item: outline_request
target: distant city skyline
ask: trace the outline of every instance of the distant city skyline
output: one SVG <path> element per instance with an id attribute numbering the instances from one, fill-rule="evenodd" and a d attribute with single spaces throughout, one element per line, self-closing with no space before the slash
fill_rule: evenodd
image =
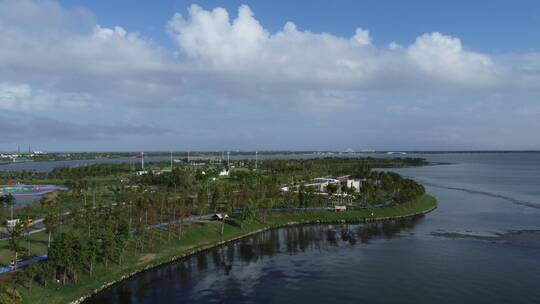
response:
<path id="1" fill-rule="evenodd" d="M 455 1 L 448 3 L 425 1 L 155 1 L 150 2 L 106 1 L 0 0 L 0 151 L 24 150 L 29 145 L 43 151 L 296 150 L 456 150 L 539 150 L 540 144 L 536 130 L 540 130 L 540 43 L 537 30 L 540 26 L 540 3 L 533 1 Z"/>

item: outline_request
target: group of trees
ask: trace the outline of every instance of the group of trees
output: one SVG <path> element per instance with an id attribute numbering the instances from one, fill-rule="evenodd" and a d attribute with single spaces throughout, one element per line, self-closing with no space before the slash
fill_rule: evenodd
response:
<path id="1" fill-rule="evenodd" d="M 393 172 L 379 171 L 371 171 L 367 176 L 367 182 L 360 190 L 360 200 L 373 203 L 379 203 L 390 200 L 396 203 L 403 203 L 412 200 L 425 193 L 425 190 L 423 186 L 413 180 L 404 178 L 398 174 Z"/>
<path id="2" fill-rule="evenodd" d="M 312 177 L 329 175 L 333 176 L 350 175 L 354 177 L 360 177 L 364 176 L 370 172 L 372 168 L 386 168 L 393 167 L 416 166 L 427 164 L 426 159 L 416 158 L 379 158 L 367 157 L 363 158 L 349 157 L 351 158 L 343 157 L 338 158 L 319 158 L 309 159 L 287 160 L 272 159 L 263 161 L 259 166 L 261 169 L 265 170 L 271 174 L 286 174 L 290 175 L 292 174 Z"/>
<path id="3" fill-rule="evenodd" d="M 122 163 L 120 164 L 95 164 L 86 166 L 72 167 L 58 167 L 54 169 L 48 173 L 48 177 L 53 178 L 84 178 L 90 176 L 95 177 L 116 175 L 122 173 L 126 173 L 130 172 L 134 170 L 134 166 L 126 163 Z"/>
<path id="4" fill-rule="evenodd" d="M 72 225 L 71 229 L 65 229 L 55 237 L 48 251 L 48 259 L 46 263 L 46 270 L 52 280 L 60 280 L 64 285 L 68 280 L 77 283 L 81 273 L 86 272 L 92 277 L 96 263 L 102 263 L 106 266 L 111 262 L 122 264 L 131 235 L 127 221 L 119 212 L 113 212 L 111 215 L 94 217 L 92 216 L 82 216 L 79 220 L 81 225 L 89 225 L 85 227 L 77 225 Z"/>
<path id="5" fill-rule="evenodd" d="M 48 261 L 26 268 L 24 275 L 25 286 L 30 289 L 33 281 L 45 285 L 55 281 L 65 285 L 70 282 L 77 283 L 83 275 L 93 275 L 97 266 L 122 265 L 129 256 L 128 251 L 141 253 L 154 249 L 155 245 L 172 238 L 181 239 L 190 228 L 189 217 L 210 212 L 233 213 L 241 210 L 239 218 L 241 225 L 255 218 L 265 221 L 271 214 L 271 209 L 278 207 L 301 207 L 324 206 L 328 205 L 328 197 L 320 195 L 313 190 L 303 186 L 302 182 L 315 177 L 333 175 L 350 175 L 368 180 L 358 193 L 344 186 L 341 190 L 356 195 L 366 203 L 392 199 L 399 203 L 406 202 L 424 193 L 423 187 L 414 181 L 403 178 L 396 173 L 372 171 L 371 168 L 390 164 L 395 161 L 368 159 L 315 159 L 311 160 L 265 160 L 260 162 L 257 170 L 237 169 L 231 171 L 228 178 L 219 178 L 218 173 L 224 168 L 220 165 L 209 165 L 204 168 L 195 168 L 187 164 L 175 166 L 172 171 L 156 175 L 148 174 L 140 176 L 123 174 L 135 170 L 127 164 L 103 164 L 84 167 L 55 169 L 49 175 L 58 178 L 64 178 L 70 189 L 67 194 L 42 200 L 42 212 L 48 239 Z M 86 204 L 86 193 L 96 193 L 91 177 L 130 177 L 126 180 L 118 181 L 115 185 L 106 186 L 110 201 L 99 200 L 94 204 Z M 13 231 L 13 252 L 21 251 L 21 241 L 26 231 Z M 417 160 L 398 160 L 395 165 L 416 164 Z M 284 185 L 298 185 L 295 191 L 280 191 Z M 66 199 L 71 201 L 71 207 L 65 208 Z M 225 226 L 223 220 L 221 227 L 221 234 Z M 12 292 L 4 292 L 16 298 Z"/>
<path id="6" fill-rule="evenodd" d="M 162 193 L 137 189 L 118 193 L 116 204 L 92 206 L 88 205 L 82 208 L 76 208 L 66 211 L 51 207 L 51 211 L 44 219 L 47 232 L 52 238 L 48 252 L 48 259 L 44 262 L 37 264 L 31 268 L 25 268 L 24 272 L 28 280 L 27 288 L 31 288 L 31 282 L 36 281 L 44 285 L 54 282 L 62 284 L 77 283 L 82 275 L 92 276 L 99 265 L 107 267 L 111 264 L 122 265 L 132 254 L 152 250 L 157 243 L 174 238 L 182 238 L 186 231 L 190 226 L 189 222 L 185 220 L 193 212 L 187 198 L 175 198 L 167 193 Z M 160 226 L 163 222 L 168 224 L 159 229 L 152 229 Z"/>
<path id="7" fill-rule="evenodd" d="M 398 203 L 404 203 L 412 200 L 425 193 L 425 188 L 420 184 L 411 179 L 402 179 L 400 185 L 397 189 L 398 190 L 394 195 L 394 200 Z"/>
<path id="8" fill-rule="evenodd" d="M 17 171 L 0 171 L 0 184 L 9 184 L 11 180 L 12 181 L 28 179 L 43 178 L 47 177 L 47 173 L 43 172 L 38 172 L 30 170 L 19 170 Z"/>
<path id="9" fill-rule="evenodd" d="M 217 174 L 222 167 L 196 169 L 188 166 L 175 168 L 172 173 L 157 175 L 144 175 L 137 178 L 137 183 L 155 187 L 192 197 L 199 206 L 207 202 L 210 211 L 221 209 L 243 209 L 248 200 L 261 201 L 272 199 L 274 207 L 307 207 L 324 206 L 328 204 L 328 199 L 317 194 L 315 190 L 301 185 L 306 181 L 316 177 L 349 175 L 353 178 L 359 178 L 367 180 L 360 189 L 347 188 L 346 184 L 338 186 L 330 185 L 327 189 L 330 194 L 336 194 L 339 190 L 350 195 L 353 201 L 367 203 L 380 203 L 387 200 L 391 200 L 400 203 L 413 199 L 424 193 L 424 188 L 414 181 L 402 178 L 398 173 L 371 170 L 372 167 L 387 167 L 391 165 L 398 166 L 423 164 L 424 160 L 416 159 L 334 158 L 326 159 L 294 160 L 265 160 L 260 162 L 257 170 L 232 170 L 228 178 L 220 179 Z M 286 185 L 294 191 L 284 193 L 279 189 Z"/>

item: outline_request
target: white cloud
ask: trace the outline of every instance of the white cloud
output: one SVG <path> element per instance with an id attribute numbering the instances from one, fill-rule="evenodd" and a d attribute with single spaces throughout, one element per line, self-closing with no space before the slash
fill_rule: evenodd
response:
<path id="1" fill-rule="evenodd" d="M 286 22 L 281 30 L 274 32 L 265 29 L 248 6 L 241 6 L 236 14 L 230 15 L 223 7 L 206 10 L 196 5 L 189 6 L 186 16 L 176 12 L 167 24 L 167 30 L 176 45 L 176 49 L 169 49 L 121 25 L 106 27 L 97 23 L 89 11 L 80 8 L 69 9 L 52 0 L 0 0 L 0 108 L 24 113 L 34 111 L 58 121 L 69 120 L 89 126 L 93 123 L 109 126 L 111 122 L 131 126 L 135 122 L 157 121 L 165 129 L 200 127 L 199 134 L 216 134 L 215 129 L 226 130 L 220 123 L 221 116 L 229 115 L 227 134 L 247 132 L 241 125 L 259 115 L 267 117 L 267 129 L 279 128 L 272 122 L 277 118 L 299 120 L 298 125 L 283 123 L 284 133 L 298 128 L 299 134 L 292 136 L 289 142 L 295 143 L 297 137 L 309 132 L 322 121 L 330 134 L 353 132 L 339 115 L 349 115 L 351 123 L 361 121 L 376 124 L 376 119 L 390 119 L 382 109 L 415 109 L 414 113 L 400 110 L 391 121 L 415 125 L 418 117 L 437 117 L 441 124 L 453 125 L 457 116 L 451 116 L 448 110 L 467 112 L 469 105 L 477 100 L 488 102 L 494 95 L 525 112 L 537 102 L 534 94 L 517 92 L 537 92 L 540 87 L 540 54 L 524 54 L 492 55 L 468 50 L 459 38 L 436 32 L 422 34 L 408 45 L 394 43 L 379 47 L 368 30 L 358 26 L 350 37 L 311 32 L 292 22 Z M 426 134 L 422 125 L 410 130 L 411 136 Z M 499 113 L 501 119 L 513 112 L 501 107 Z M 423 101 L 427 99 L 438 106 L 426 107 Z M 455 130 L 447 126 L 436 130 Z M 431 138 L 443 138 L 438 134 L 432 134 Z M 401 128 L 389 123 L 388 128 Z M 283 136 L 268 133 L 278 139 Z"/>
<path id="2" fill-rule="evenodd" d="M 78 103 L 83 100 L 96 104 L 124 103 L 141 104 L 155 104 L 156 100 L 150 97 L 162 97 L 156 93 L 161 85 L 162 74 L 169 74 L 174 62 L 168 51 L 135 33 L 129 33 L 121 27 L 106 28 L 88 21 L 92 17 L 76 18 L 82 15 L 78 10 L 70 11 L 51 1 L 0 1 L 0 70 L 0 82 L 13 83 L 24 83 L 33 89 L 34 99 L 43 101 L 47 99 L 54 103 Z M 84 95 L 86 98 L 73 98 L 74 95 Z M 40 98 L 37 94 L 44 94 L 48 98 Z M 49 22 L 47 16 L 55 19 Z M 52 100 L 53 97 L 64 100 Z"/>
<path id="3" fill-rule="evenodd" d="M 177 12 L 169 22 L 168 29 L 180 49 L 187 56 L 185 60 L 203 70 L 225 71 L 231 75 L 242 77 L 239 81 L 255 80 L 271 84 L 287 82 L 299 87 L 308 86 L 319 88 L 357 90 L 395 86 L 400 83 L 408 88 L 412 87 L 439 86 L 445 87 L 460 86 L 496 86 L 501 80 L 489 55 L 464 50 L 459 39 L 436 32 L 419 36 L 414 43 L 406 47 L 393 43 L 387 48 L 379 48 L 372 45 L 369 31 L 358 27 L 352 37 L 345 38 L 326 33 L 316 33 L 298 30 L 294 23 L 287 21 L 282 31 L 272 34 L 264 29 L 247 6 L 239 7 L 237 18 L 231 18 L 224 8 L 216 8 L 210 11 L 205 10 L 193 4 L 188 10 L 188 16 L 184 17 Z"/>
<path id="4" fill-rule="evenodd" d="M 390 43 L 388 47 L 391 50 L 397 50 L 404 49 L 402 48 L 404 47 L 399 44 L 393 41 L 393 42 Z"/>
<path id="5" fill-rule="evenodd" d="M 359 44 L 364 45 L 371 45 L 371 39 L 369 35 L 369 31 L 367 30 L 365 30 L 359 27 L 359 28 L 356 29 L 355 33 L 354 38 Z"/>
<path id="6" fill-rule="evenodd" d="M 167 27 L 183 56 L 174 56 L 174 50 L 168 50 L 137 34 L 118 26 L 107 28 L 88 21 L 94 19 L 86 12 L 65 9 L 54 1 L 41 2 L 22 0 L 1 2 L 0 43 L 4 47 L 0 49 L 0 82 L 28 84 L 34 91 L 60 97 L 84 93 L 84 100 L 95 104 L 126 103 L 133 105 L 152 105 L 176 102 L 183 96 L 194 96 L 203 86 L 215 94 L 233 98 L 241 91 L 243 96 L 259 96 L 261 90 L 271 95 L 252 99 L 271 100 L 272 91 L 285 92 L 291 96 L 316 96 L 319 91 L 323 101 L 325 92 L 341 90 L 358 91 L 402 88 L 406 89 L 441 88 L 497 87 L 508 75 L 501 74 L 501 69 L 488 55 L 465 50 L 458 38 L 447 36 L 437 32 L 421 35 L 410 46 L 400 46 L 394 43 L 387 47 L 373 46 L 369 31 L 358 26 L 353 37 L 345 38 L 326 33 L 317 33 L 299 30 L 294 23 L 288 21 L 280 32 L 272 33 L 264 29 L 248 6 L 240 6 L 234 18 L 223 8 L 205 10 L 196 5 L 189 6 L 187 18 L 176 12 Z M 32 26 L 31 18 L 36 18 L 38 26 Z M 535 78 L 529 75 L 528 82 L 535 82 Z M 49 15 L 54 17 L 54 21 L 47 20 Z M 77 16 L 85 16 L 80 23 Z"/>
<path id="7" fill-rule="evenodd" d="M 407 48 L 407 54 L 416 65 L 423 71 L 431 75 L 436 75 L 446 80 L 467 84 L 497 84 L 495 67 L 492 61 L 488 55 L 465 51 L 463 50 L 460 39 L 454 37 L 442 35 L 441 33 L 435 32 L 434 33 L 424 34 L 416 39 L 415 43 L 411 45 Z"/>
<path id="8" fill-rule="evenodd" d="M 258 21 L 253 18 L 253 14 L 247 5 L 241 6 L 238 11 L 238 17 L 232 22 L 230 22 L 228 12 L 222 8 L 216 8 L 211 11 L 205 11 L 196 5 L 192 5 L 189 9 L 190 20 L 185 20 L 180 14 L 176 13 L 169 22 L 168 27 L 177 42 L 190 57 L 201 60 L 205 63 L 218 67 L 223 65 L 229 67 L 249 61 L 255 61 L 265 41 L 269 35 L 261 26 Z"/>

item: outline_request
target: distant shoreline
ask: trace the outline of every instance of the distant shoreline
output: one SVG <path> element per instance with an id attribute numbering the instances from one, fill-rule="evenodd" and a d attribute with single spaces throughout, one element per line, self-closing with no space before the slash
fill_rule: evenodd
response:
<path id="1" fill-rule="evenodd" d="M 401 150 L 396 150 L 357 151 L 321 150 L 291 150 L 287 151 L 275 150 L 257 150 L 259 155 L 300 154 L 315 154 L 319 153 L 322 155 L 329 153 L 346 155 L 363 154 L 386 154 L 390 152 L 402 152 L 407 153 L 401 155 L 414 154 L 483 154 L 487 153 L 491 154 L 504 153 L 540 153 L 540 150 L 531 149 L 527 150 Z M 48 154 L 65 154 L 67 153 L 76 155 L 79 154 L 117 154 L 113 156 L 90 158 L 53 159 L 49 161 L 62 160 L 78 160 L 111 159 L 125 157 L 131 157 L 141 151 L 113 151 L 71 152 L 55 151 Z M 222 151 L 195 151 L 180 150 L 171 152 L 174 154 L 180 154 L 185 157 L 190 152 L 192 156 L 203 155 L 221 155 Z M 170 156 L 171 151 L 159 151 L 145 150 L 145 156 L 150 157 L 166 157 Z M 244 151 L 229 151 L 231 155 L 249 155 L 253 154 L 257 151 L 246 150 Z M 0 153 L 8 154 L 10 152 L 4 151 Z M 49 160 L 37 160 L 36 161 L 47 161 Z M 5 164 L 1 160 L 0 164 Z M 5 162 L 9 164 L 14 162 Z M 394 154 L 397 156 L 400 154 Z"/>
<path id="2" fill-rule="evenodd" d="M 450 151 L 445 151 L 443 150 L 439 151 L 433 150 L 435 151 L 401 151 L 410 154 L 496 154 L 519 153 L 540 153 L 540 150 L 472 150 Z M 387 153 L 385 152 L 373 152 L 376 153 Z"/>

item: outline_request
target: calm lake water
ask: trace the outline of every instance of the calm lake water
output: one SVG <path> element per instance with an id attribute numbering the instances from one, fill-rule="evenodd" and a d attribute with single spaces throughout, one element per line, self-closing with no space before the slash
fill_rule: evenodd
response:
<path id="1" fill-rule="evenodd" d="M 517 154 L 447 154 L 425 155 L 429 160 L 454 164 L 400 169 L 393 170 L 424 183 L 429 193 L 439 199 L 439 208 L 423 218 L 406 222 L 362 225 L 322 225 L 287 228 L 266 232 L 141 274 L 113 286 L 90 299 L 85 303 L 356 303 L 540 303 L 540 154 Z"/>

